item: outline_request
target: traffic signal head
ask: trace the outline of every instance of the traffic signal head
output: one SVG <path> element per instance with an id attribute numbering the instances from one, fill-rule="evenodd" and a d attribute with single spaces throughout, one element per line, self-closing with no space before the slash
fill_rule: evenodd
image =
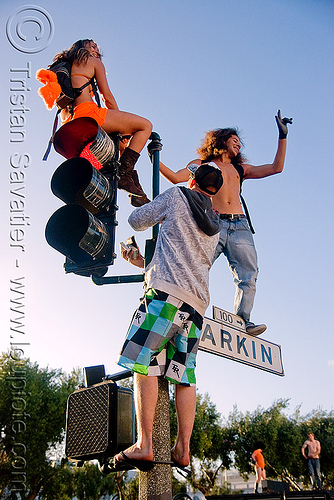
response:
<path id="1" fill-rule="evenodd" d="M 113 215 L 112 211 L 113 207 L 112 203 L 114 191 L 110 182 L 101 173 L 94 169 L 88 160 L 78 157 L 67 160 L 60 165 L 53 175 L 51 182 L 52 192 L 67 204 L 55 212 L 48 221 L 45 232 L 46 240 L 50 245 L 68 258 L 77 266 L 84 268 L 84 274 L 89 274 L 90 267 L 101 266 L 105 271 L 105 266 L 110 264 L 114 257 L 111 247 L 111 234 L 107 225 Z M 103 214 L 106 224 L 98 217 Z"/>
<path id="2" fill-rule="evenodd" d="M 97 123 L 94 119 L 87 117 L 82 117 L 71 121 L 62 126 L 56 133 L 53 140 L 54 147 L 57 152 L 68 159 L 82 155 L 83 150 L 89 149 L 90 156 L 95 158 L 100 164 L 100 168 L 107 165 L 112 161 L 118 159 L 118 146 L 103 129 L 99 127 Z"/>
<path id="3" fill-rule="evenodd" d="M 79 205 L 74 204 L 63 206 L 54 213 L 49 220 L 46 227 L 46 240 L 51 246 L 70 259 L 76 266 L 87 268 L 88 271 L 97 264 L 105 266 L 111 263 L 112 257 L 110 247 L 110 234 L 105 224 L 95 217 L 83 207 Z"/>
<path id="4" fill-rule="evenodd" d="M 55 135 L 54 142 L 56 150 L 68 159 L 59 166 L 52 177 L 51 184 L 51 191 L 66 204 L 55 212 L 50 218 L 46 226 L 45 233 L 47 242 L 54 248 L 66 256 L 65 271 L 87 276 L 94 275 L 103 276 L 116 256 L 114 252 L 116 219 L 115 214 L 116 210 L 118 151 L 117 144 L 90 118 L 78 118 L 61 127 Z M 108 178 L 95 168 L 87 158 L 96 160 L 97 168 L 107 167 L 108 173 Z M 80 156 L 84 147 L 86 158 Z"/>
<path id="5" fill-rule="evenodd" d="M 97 214 L 103 211 L 109 210 L 111 201 L 114 193 L 113 187 L 106 177 L 93 167 L 87 159 L 79 157 L 75 157 L 63 162 L 54 173 L 51 182 L 51 189 L 54 195 L 61 199 L 64 202 L 68 204 L 76 203 L 83 206 L 93 214 Z"/>

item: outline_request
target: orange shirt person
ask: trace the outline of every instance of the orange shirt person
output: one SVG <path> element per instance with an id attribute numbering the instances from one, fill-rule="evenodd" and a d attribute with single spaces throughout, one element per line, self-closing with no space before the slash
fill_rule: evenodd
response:
<path id="1" fill-rule="evenodd" d="M 252 459 L 255 464 L 255 469 L 256 479 L 254 492 L 259 493 L 258 489 L 261 481 L 266 479 L 265 463 L 264 458 L 262 454 L 262 452 L 264 449 L 264 445 L 262 442 L 259 442 L 255 443 L 255 450 L 252 454 Z"/>

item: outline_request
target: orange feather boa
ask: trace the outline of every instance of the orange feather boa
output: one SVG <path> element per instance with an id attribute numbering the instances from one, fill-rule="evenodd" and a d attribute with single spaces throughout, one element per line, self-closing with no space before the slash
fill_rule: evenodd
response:
<path id="1" fill-rule="evenodd" d="M 38 88 L 38 93 L 43 99 L 47 108 L 47 109 L 51 110 L 55 104 L 56 100 L 62 92 L 61 87 L 58 82 L 56 74 L 50 70 L 41 69 L 36 72 L 36 79 L 45 85 L 39 89 Z"/>

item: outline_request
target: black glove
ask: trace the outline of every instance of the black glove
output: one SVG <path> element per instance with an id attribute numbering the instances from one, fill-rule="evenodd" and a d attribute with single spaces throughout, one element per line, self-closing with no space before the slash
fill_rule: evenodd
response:
<path id="1" fill-rule="evenodd" d="M 152 140 L 148 145 L 147 148 L 149 156 L 152 157 L 154 151 L 161 151 L 162 149 L 162 144 L 161 142 L 156 140 Z"/>
<path id="2" fill-rule="evenodd" d="M 279 109 L 275 118 L 278 127 L 279 133 L 279 139 L 285 139 L 287 135 L 288 131 L 287 124 L 292 124 L 292 118 L 288 118 L 284 117 L 282 120 L 280 111 Z"/>

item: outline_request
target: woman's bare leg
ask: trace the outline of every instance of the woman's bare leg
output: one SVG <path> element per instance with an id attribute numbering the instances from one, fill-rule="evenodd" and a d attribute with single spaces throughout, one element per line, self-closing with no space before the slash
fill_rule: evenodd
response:
<path id="1" fill-rule="evenodd" d="M 119 178 L 118 187 L 130 193 L 131 197 L 134 196 L 134 200 L 139 200 L 135 206 L 140 206 L 150 201 L 147 197 L 140 184 L 137 173 L 133 168 L 138 159 L 141 151 L 145 145 L 152 131 L 152 124 L 146 119 L 137 115 L 117 110 L 112 110 L 108 109 L 105 123 L 101 126 L 107 133 L 118 132 L 124 135 L 132 135 L 129 145 L 124 150 L 120 158 L 121 165 L 119 171 Z"/>
<path id="2" fill-rule="evenodd" d="M 140 154 L 152 132 L 152 125 L 150 121 L 145 118 L 139 116 L 131 113 L 115 110 L 107 110 L 106 120 L 102 127 L 107 133 L 115 132 L 119 132 L 122 134 L 127 134 L 132 135 L 129 145 L 130 149 Z"/>

